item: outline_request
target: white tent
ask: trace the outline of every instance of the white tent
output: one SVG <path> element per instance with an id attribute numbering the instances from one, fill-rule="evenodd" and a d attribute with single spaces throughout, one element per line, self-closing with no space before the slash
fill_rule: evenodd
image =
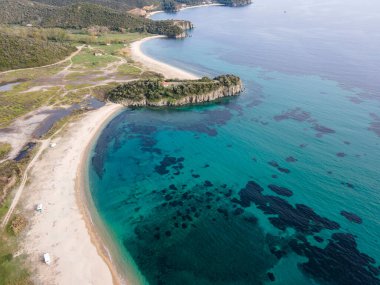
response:
<path id="1" fill-rule="evenodd" d="M 49 253 L 45 253 L 43 256 L 45 264 L 49 265 L 51 262 L 50 256 Z"/>

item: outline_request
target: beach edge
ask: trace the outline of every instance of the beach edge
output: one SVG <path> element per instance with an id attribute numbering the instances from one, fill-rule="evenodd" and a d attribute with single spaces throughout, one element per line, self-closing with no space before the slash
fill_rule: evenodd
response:
<path id="1" fill-rule="evenodd" d="M 97 253 L 103 260 L 106 264 L 112 276 L 112 280 L 114 285 L 124 284 L 124 280 L 112 258 L 109 248 L 113 244 L 108 242 L 107 243 L 108 237 L 106 237 L 107 233 L 104 229 L 104 223 L 102 222 L 90 196 L 90 189 L 88 173 L 88 164 L 90 159 L 91 151 L 99 136 L 104 128 L 115 116 L 122 111 L 123 107 L 119 106 L 105 117 L 103 121 L 98 126 L 80 155 L 80 159 L 75 179 L 75 187 L 76 201 L 84 222 L 92 244 L 95 246 Z"/>
<path id="2" fill-rule="evenodd" d="M 130 44 L 131 55 L 133 60 L 140 63 L 148 71 L 153 71 L 162 74 L 165 78 L 188 79 L 192 80 L 199 79 L 200 76 L 184 70 L 173 66 L 164 62 L 157 60 L 147 55 L 142 51 L 141 46 L 148 41 L 156 39 L 165 39 L 165 36 L 151 36 L 134 42 Z"/>
<path id="3" fill-rule="evenodd" d="M 78 167 L 75 183 L 78 206 L 80 210 L 92 243 L 96 248 L 98 254 L 104 261 L 107 265 L 112 275 L 114 284 L 136 284 L 141 281 L 141 276 L 136 275 L 132 276 L 128 276 L 121 272 L 120 264 L 125 264 L 126 262 L 122 261 L 120 253 L 117 252 L 117 246 L 110 236 L 106 229 L 106 226 L 102 220 L 93 202 L 91 195 L 89 181 L 89 161 L 91 157 L 91 152 L 104 128 L 116 115 L 122 111 L 123 107 L 118 108 L 108 115 L 98 127 L 91 137 L 88 144 L 85 146 L 80 159 L 80 164 Z M 165 38 L 165 36 L 151 36 L 131 43 L 131 52 L 133 60 L 137 61 L 144 66 L 147 70 L 161 73 L 167 78 L 192 79 L 197 79 L 200 77 L 191 73 L 152 58 L 143 53 L 140 46 L 147 41 L 159 38 Z"/>

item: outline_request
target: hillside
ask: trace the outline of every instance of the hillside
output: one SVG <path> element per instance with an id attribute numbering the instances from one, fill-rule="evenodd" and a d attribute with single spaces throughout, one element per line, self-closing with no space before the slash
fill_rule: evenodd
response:
<path id="1" fill-rule="evenodd" d="M 174 24 L 170 21 L 156 21 L 131 15 L 127 13 L 121 12 L 98 5 L 87 3 L 77 4 L 61 7 L 55 7 L 25 0 L 0 0 L 0 4 L 2 8 L 0 11 L 0 23 L 5 24 L 20 24 L 22 25 L 31 24 L 44 27 L 55 27 L 81 29 L 96 25 L 110 28 L 112 30 L 125 30 L 131 32 L 146 32 L 154 34 L 166 35 L 170 37 L 174 37 L 183 33 L 182 29 Z"/>
<path id="2" fill-rule="evenodd" d="M 100 5 L 106 7 L 118 10 L 122 10 L 126 11 L 137 7 L 141 8 L 148 5 L 154 5 L 154 3 L 157 7 L 160 3 L 160 1 L 154 0 L 89 0 L 85 1 L 81 0 L 35 0 L 35 2 L 46 4 L 53 6 L 64 6 L 86 2 Z"/>
<path id="3" fill-rule="evenodd" d="M 161 9 L 172 12 L 177 11 L 180 7 L 180 5 L 185 4 L 190 6 L 203 4 L 206 2 L 202 0 L 86 0 L 85 2 L 96 4 L 106 7 L 114 9 L 127 11 L 137 7 L 137 8 L 141 8 L 152 5 L 156 7 L 156 9 Z M 47 4 L 54 6 L 64 6 L 81 3 L 85 1 L 79 0 L 33 0 L 36 2 Z M 228 6 L 235 7 L 247 5 L 251 3 L 251 0 L 213 0 L 211 1 L 207 1 L 207 3 L 219 3 Z"/>
<path id="4" fill-rule="evenodd" d="M 6 33 L 0 31 L 0 71 L 45 65 L 53 63 L 63 59 L 70 54 L 75 51 L 75 48 L 71 46 L 59 43 L 36 39 L 28 37 L 22 37 Z"/>
<path id="5" fill-rule="evenodd" d="M 197 80 L 169 80 L 165 81 L 157 80 L 139 80 L 120 85 L 109 92 L 107 98 L 109 101 L 123 104 L 127 106 L 175 106 L 208 102 L 219 98 L 238 95 L 242 90 L 242 83 L 239 77 L 232 75 L 223 75 L 211 79 L 207 77 Z"/>

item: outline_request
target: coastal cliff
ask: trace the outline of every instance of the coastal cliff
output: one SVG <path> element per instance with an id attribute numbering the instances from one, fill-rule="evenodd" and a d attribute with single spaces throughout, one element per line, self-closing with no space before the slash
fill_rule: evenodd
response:
<path id="1" fill-rule="evenodd" d="M 192 22 L 185 20 L 173 20 L 173 23 L 174 25 L 179 27 L 184 30 L 184 31 L 193 29 L 194 27 L 192 23 Z"/>
<path id="2" fill-rule="evenodd" d="M 179 34 L 177 34 L 175 38 L 180 39 L 178 38 L 183 38 L 187 37 L 187 31 L 192 29 L 194 28 L 193 24 L 189 21 L 185 20 L 173 20 L 173 25 L 180 28 L 183 32 Z"/>
<path id="3" fill-rule="evenodd" d="M 151 101 L 146 98 L 139 101 L 135 101 L 130 99 L 125 99 L 119 102 L 125 106 L 143 107 L 144 106 L 158 107 L 171 106 L 177 106 L 197 104 L 214 101 L 215 100 L 226 97 L 236 96 L 243 90 L 241 85 L 230 87 L 221 87 L 214 91 L 207 93 L 198 95 L 194 94 L 178 99 L 164 98 L 160 100 L 156 101 Z"/>
<path id="4" fill-rule="evenodd" d="M 239 7 L 248 5 L 252 3 L 252 0 L 218 0 L 218 3 L 222 4 L 226 6 L 233 7 Z"/>
<path id="5" fill-rule="evenodd" d="M 107 99 L 112 102 L 123 104 L 125 106 L 133 106 L 137 107 L 148 106 L 156 107 L 188 105 L 214 101 L 220 98 L 236 96 L 243 91 L 243 85 L 241 79 L 233 75 L 223 75 L 212 79 L 205 77 L 198 80 L 192 80 L 180 81 L 176 80 L 162 81 L 145 80 L 132 82 L 118 86 L 109 93 Z"/>

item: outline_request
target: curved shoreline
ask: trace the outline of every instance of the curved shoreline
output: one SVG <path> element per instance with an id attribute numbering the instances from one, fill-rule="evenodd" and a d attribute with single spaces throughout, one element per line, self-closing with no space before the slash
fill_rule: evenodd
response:
<path id="1" fill-rule="evenodd" d="M 34 280 L 39 284 L 141 284 L 144 279 L 134 269 L 132 265 L 127 268 L 122 266 L 128 263 L 118 251 L 118 245 L 112 238 L 101 220 L 89 194 L 88 165 L 91 150 L 93 146 L 104 127 L 124 107 L 114 104 L 108 104 L 98 109 L 87 112 L 80 118 L 70 123 L 55 137 L 50 140 L 56 143 L 55 147 L 46 148 L 31 170 L 31 178 L 26 188 L 22 203 L 26 214 L 30 216 L 30 226 L 23 241 L 23 251 L 27 254 L 31 264 Z M 151 58 L 141 52 L 140 47 L 142 43 L 155 37 L 150 37 L 132 44 L 132 54 L 146 69 L 162 73 L 164 76 L 182 79 L 193 79 L 200 78 L 195 75 Z M 43 263 L 40 256 L 45 253 L 49 253 L 52 261 L 50 267 Z M 41 203 L 45 206 L 43 212 L 39 214 L 34 211 L 36 203 Z"/>
<path id="2" fill-rule="evenodd" d="M 210 4 L 203 4 L 191 6 L 184 7 L 179 9 L 179 11 L 183 11 L 183 10 L 206 7 L 219 6 L 225 6 L 224 4 L 216 3 L 212 3 Z M 147 14 L 146 18 L 150 18 L 152 16 L 159 13 L 165 13 L 165 11 L 161 10 L 157 10 L 159 11 L 154 11 Z"/>
<path id="3" fill-rule="evenodd" d="M 150 57 L 142 52 L 141 47 L 142 44 L 148 41 L 159 38 L 165 38 L 165 36 L 151 36 L 135 42 L 131 43 L 131 54 L 133 60 L 139 62 L 148 70 L 163 74 L 166 78 L 189 79 L 198 79 L 201 77 L 173 66 L 157 60 Z"/>
<path id="4" fill-rule="evenodd" d="M 89 193 L 89 188 L 88 165 L 90 158 L 91 150 L 95 142 L 98 138 L 101 132 L 108 122 L 112 120 L 123 108 L 119 108 L 114 111 L 104 118 L 104 120 L 98 127 L 91 139 L 85 147 L 84 150 L 80 156 L 80 162 L 77 171 L 75 181 L 76 199 L 88 232 L 90 237 L 91 243 L 95 245 L 98 254 L 104 261 L 107 265 L 112 275 L 112 284 L 124 284 L 123 279 L 118 271 L 108 248 L 113 244 L 108 242 L 109 238 L 99 217 L 96 211 Z"/>
<path id="5" fill-rule="evenodd" d="M 134 270 L 136 269 L 126 262 L 120 252 L 118 252 L 118 246 L 112 239 L 98 213 L 89 192 L 89 175 L 88 167 L 92 149 L 106 124 L 121 111 L 124 107 L 120 106 L 107 116 L 92 134 L 87 144 L 85 145 L 80 157 L 80 163 L 77 169 L 77 174 L 75 180 L 77 203 L 79 207 L 92 243 L 96 248 L 98 254 L 104 261 L 107 265 L 112 275 L 113 284 L 131 284 L 135 285 L 144 283 L 144 277 Z M 167 78 L 192 79 L 198 79 L 199 77 L 193 74 L 154 59 L 144 54 L 141 50 L 141 45 L 145 42 L 149 40 L 162 37 L 160 36 L 153 36 L 135 42 L 131 44 L 131 50 L 134 60 L 139 61 L 143 66 L 149 70 L 161 73 Z M 128 267 L 127 274 L 125 274 L 125 265 Z"/>
<path id="6" fill-rule="evenodd" d="M 135 268 L 125 261 L 122 256 L 117 245 L 111 236 L 105 224 L 101 219 L 91 196 L 89 177 L 89 165 L 91 157 L 91 153 L 101 133 L 108 123 L 121 112 L 126 108 L 122 106 L 118 106 L 120 107 L 107 118 L 103 122 L 88 144 L 83 152 L 80 160 L 80 164 L 78 168 L 76 180 L 77 200 L 90 235 L 91 241 L 96 247 L 99 255 L 103 258 L 111 272 L 113 279 L 113 284 L 134 284 L 132 285 L 145 284 L 142 280 L 144 278 L 137 272 L 135 272 Z M 124 271 L 127 265 L 127 273 Z"/>
<path id="7" fill-rule="evenodd" d="M 30 216 L 30 227 L 23 241 L 24 252 L 28 254 L 28 258 L 31 262 L 33 277 L 37 284 L 121 284 L 116 269 L 107 252 L 105 244 L 101 241 L 100 236 L 86 209 L 86 201 L 81 197 L 84 192 L 81 188 L 86 181 L 83 177 L 83 166 L 87 160 L 86 154 L 94 138 L 108 121 L 124 107 L 114 104 L 108 104 L 102 108 L 88 112 L 79 119 L 70 123 L 64 130 L 51 140 L 57 146 L 45 149 L 41 158 L 36 162 L 31 171 L 31 178 L 25 190 L 25 194 L 22 200 L 25 213 Z M 48 266 L 41 261 L 42 254 L 48 252 L 51 257 L 51 265 Z M 44 208 L 42 212 L 37 214 L 34 210 L 36 203 L 42 203 Z"/>

